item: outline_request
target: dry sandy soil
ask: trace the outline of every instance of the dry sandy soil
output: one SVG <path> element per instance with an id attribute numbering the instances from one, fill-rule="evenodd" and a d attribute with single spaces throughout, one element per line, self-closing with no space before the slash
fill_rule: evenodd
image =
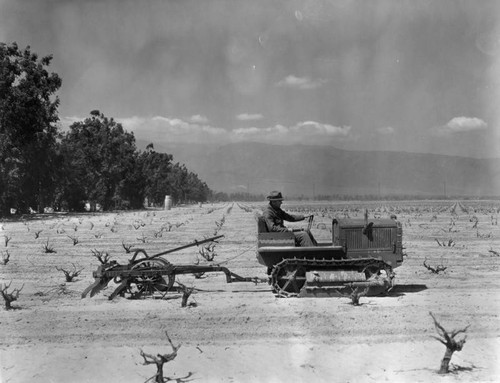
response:
<path id="1" fill-rule="evenodd" d="M 353 306 L 349 298 L 276 298 L 266 283 L 226 283 L 223 273 L 210 273 L 199 279 L 186 275 L 177 277 L 180 282 L 197 288 L 187 308 L 181 308 L 181 295 L 173 291 L 163 299 L 107 299 L 113 290 L 112 285 L 92 298 L 80 299 L 81 292 L 93 281 L 92 273 L 99 263 L 90 250 L 107 251 L 117 262 L 125 264 L 130 257 L 124 250 L 121 242 L 145 249 L 150 255 L 213 235 L 217 222 L 226 217 L 219 233 L 226 235 L 216 248 L 216 262 L 243 276 L 265 277 L 265 268 L 255 260 L 256 228 L 253 211 L 265 205 L 228 204 L 176 207 L 169 211 L 155 210 L 137 212 L 33 217 L 22 220 L 4 220 L 0 225 L 0 255 L 10 254 L 9 263 L 0 266 L 0 283 L 13 281 L 10 290 L 24 286 L 12 310 L 0 309 L 0 381 L 5 382 L 143 382 L 156 373 L 155 365 L 144 365 L 139 352 L 168 354 L 172 351 L 164 332 L 169 334 L 174 344 L 181 344 L 177 357 L 165 366 L 165 376 L 174 381 L 215 382 L 499 382 L 500 325 L 499 316 L 500 258 L 494 251 L 500 252 L 500 227 L 496 224 L 499 202 L 464 202 L 466 212 L 453 202 L 403 202 L 344 204 L 312 204 L 303 208 L 316 214 L 314 233 L 319 239 L 329 240 L 332 215 L 361 216 L 365 207 L 384 216 L 396 211 L 404 229 L 405 262 L 396 270 L 398 286 L 386 297 L 361 297 L 361 306 Z M 448 331 L 470 325 L 463 351 L 453 354 L 451 374 L 437 375 L 445 347 L 431 336 L 436 333 L 430 311 Z M 174 264 L 191 264 L 200 257 L 194 247 L 164 257 Z M 65 282 L 63 274 L 56 267 L 72 270 L 73 265 L 84 269 L 74 282 Z M 444 273 L 433 274 L 422 265 L 426 257 L 430 265 L 447 267 Z M 43 248 L 48 242 L 57 253 L 45 253 Z M 289 202 L 283 207 L 292 211 L 300 205 Z M 154 235 L 171 224 L 171 230 Z"/>

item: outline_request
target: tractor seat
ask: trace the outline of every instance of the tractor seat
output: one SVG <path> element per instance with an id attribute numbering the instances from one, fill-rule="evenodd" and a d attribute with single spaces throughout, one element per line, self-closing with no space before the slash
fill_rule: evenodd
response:
<path id="1" fill-rule="evenodd" d="M 261 215 L 257 217 L 257 241 L 258 239 L 257 247 L 268 246 L 280 246 L 295 247 L 295 235 L 291 232 L 269 232 L 267 225 L 263 216 Z"/>
<path id="2" fill-rule="evenodd" d="M 257 219 L 257 223 L 258 233 L 268 233 L 269 231 L 267 227 L 267 225 L 263 216 L 258 216 Z"/>

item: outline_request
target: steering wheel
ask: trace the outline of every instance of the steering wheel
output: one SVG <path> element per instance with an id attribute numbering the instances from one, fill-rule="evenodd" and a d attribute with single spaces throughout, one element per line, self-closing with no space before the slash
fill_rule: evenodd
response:
<path id="1" fill-rule="evenodd" d="M 310 215 L 308 219 L 308 225 L 306 230 L 309 231 L 311 230 L 314 218 L 314 215 Z"/>
<path id="2" fill-rule="evenodd" d="M 294 232 L 300 232 L 305 230 L 306 231 L 310 231 L 313 223 L 314 217 L 314 215 L 310 215 L 310 216 L 303 217 L 305 218 L 303 219 L 308 218 L 308 224 L 307 229 L 298 228 L 294 229 L 291 230 Z"/>

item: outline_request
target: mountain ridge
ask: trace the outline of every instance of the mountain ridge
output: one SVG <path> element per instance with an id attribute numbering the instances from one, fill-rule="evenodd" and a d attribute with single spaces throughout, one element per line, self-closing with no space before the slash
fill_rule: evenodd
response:
<path id="1" fill-rule="evenodd" d="M 154 145 L 156 151 L 172 154 L 175 162 L 183 163 L 207 183 L 212 190 L 227 192 L 248 192 L 254 194 L 261 194 L 276 189 L 282 190 L 286 195 L 314 197 L 320 195 L 348 194 L 355 195 L 375 195 L 468 196 L 475 197 L 496 196 L 500 194 L 500 159 L 483 159 L 436 154 L 414 153 L 390 151 L 355 151 L 326 146 L 302 145 L 280 145 L 260 143 L 206 144 L 167 144 L 159 143 Z M 147 145 L 146 141 L 137 140 L 138 148 L 143 149 Z"/>

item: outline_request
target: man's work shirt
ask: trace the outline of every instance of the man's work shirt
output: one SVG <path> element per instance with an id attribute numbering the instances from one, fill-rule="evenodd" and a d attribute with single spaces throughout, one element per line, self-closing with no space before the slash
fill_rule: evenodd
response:
<path id="1" fill-rule="evenodd" d="M 283 223 L 285 221 L 294 222 L 303 220 L 305 218 L 301 215 L 291 215 L 287 213 L 280 208 L 275 209 L 274 207 L 269 204 L 263 211 L 263 216 L 265 220 L 267 228 L 271 232 L 286 232 L 287 230 Z"/>

